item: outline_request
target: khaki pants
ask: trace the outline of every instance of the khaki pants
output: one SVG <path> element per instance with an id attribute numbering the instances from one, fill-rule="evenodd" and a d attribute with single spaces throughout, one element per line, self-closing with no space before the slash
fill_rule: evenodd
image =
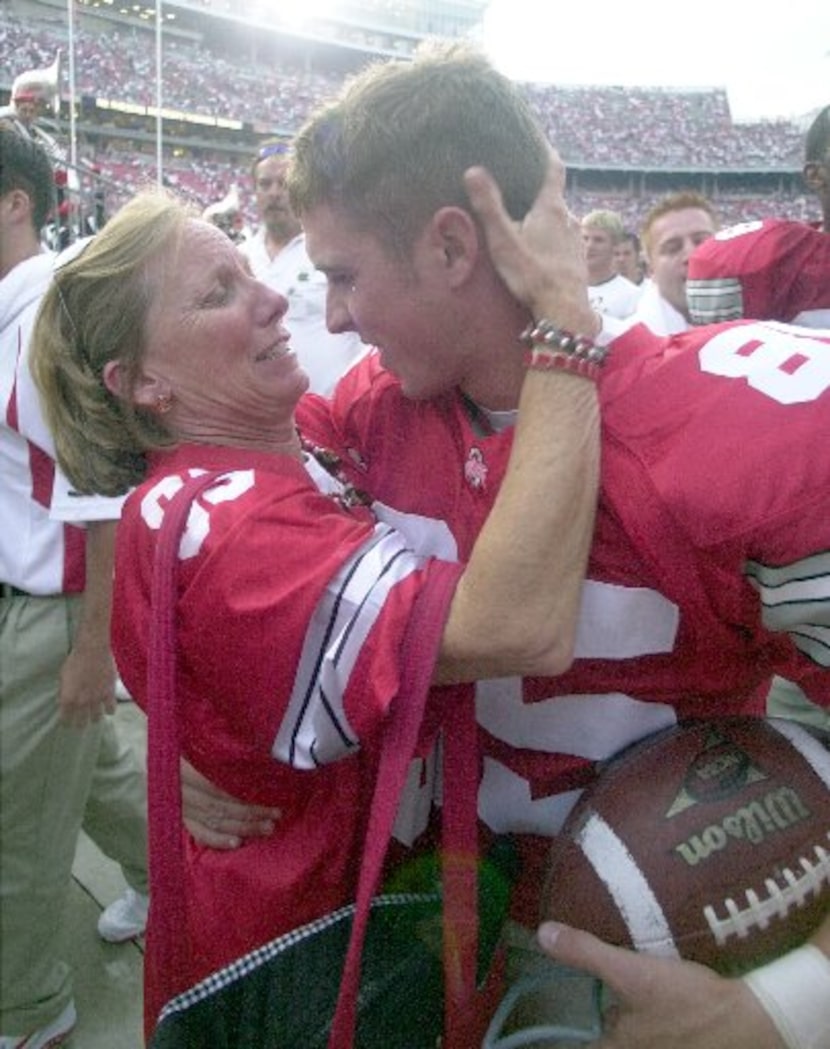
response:
<path id="1" fill-rule="evenodd" d="M 113 723 L 107 718 L 81 731 L 59 725 L 57 714 L 58 673 L 71 645 L 80 609 L 79 597 L 0 597 L 0 1035 L 23 1034 L 52 1022 L 73 996 L 69 966 L 56 953 L 79 830 L 82 826 L 104 852 L 121 864 L 128 882 L 139 891 L 147 892 L 146 779 L 134 755 L 118 740 Z"/>

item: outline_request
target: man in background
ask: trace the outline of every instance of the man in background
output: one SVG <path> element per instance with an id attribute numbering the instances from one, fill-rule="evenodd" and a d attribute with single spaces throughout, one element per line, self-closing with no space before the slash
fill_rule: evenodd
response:
<path id="1" fill-rule="evenodd" d="M 642 248 L 639 236 L 632 231 L 626 231 L 614 250 L 614 258 L 617 272 L 638 286 L 642 285 L 646 275 L 644 261 L 642 257 Z"/>
<path id="2" fill-rule="evenodd" d="M 125 940 L 144 932 L 148 905 L 146 782 L 135 755 L 122 745 L 108 716 L 115 712 L 115 672 L 109 645 L 113 537 L 121 503 L 70 495 L 54 464 L 54 450 L 28 369 L 28 343 L 39 303 L 53 275 L 54 257 L 42 249 L 40 236 L 53 202 L 53 168 L 43 148 L 10 126 L 0 124 L 0 543 L 0 1046 L 4 1049 L 41 1049 L 61 1045 L 76 1021 L 70 968 L 57 952 L 79 830 L 83 828 L 104 853 L 120 864 L 130 889 L 100 916 L 99 933 L 109 941 Z"/>
<path id="3" fill-rule="evenodd" d="M 589 283 L 589 299 L 593 308 L 604 315 L 621 320 L 631 316 L 637 307 L 642 290 L 630 280 L 618 273 L 615 261 L 615 252 L 624 235 L 624 229 L 621 218 L 617 213 L 607 210 L 595 210 L 586 215 L 581 222 L 582 235 L 585 251 Z"/>
<path id="4" fill-rule="evenodd" d="M 240 250 L 248 257 L 254 276 L 287 297 L 289 306 L 284 323 L 291 333 L 291 345 L 311 381 L 310 390 L 325 395 L 330 394 L 339 378 L 366 350 L 355 332 L 333 335 L 328 331 L 325 320 L 326 280 L 315 268 L 307 256 L 302 226 L 289 205 L 285 184 L 285 173 L 290 160 L 290 147 L 286 142 L 276 141 L 264 144 L 259 150 L 251 167 L 257 209 L 262 223 L 255 235 L 240 244 Z"/>
<path id="5" fill-rule="evenodd" d="M 666 335 L 684 331 L 691 325 L 686 294 L 686 281 L 690 257 L 698 246 L 713 237 L 718 227 L 718 220 L 713 207 L 706 197 L 694 191 L 684 191 L 667 195 L 659 200 L 647 214 L 642 227 L 642 241 L 650 279 L 647 284 L 633 316 L 635 322 L 644 323 L 657 334 Z"/>

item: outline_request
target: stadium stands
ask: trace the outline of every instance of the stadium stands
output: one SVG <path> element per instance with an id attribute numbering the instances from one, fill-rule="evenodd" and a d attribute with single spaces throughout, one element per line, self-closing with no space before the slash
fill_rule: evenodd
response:
<path id="1" fill-rule="evenodd" d="M 785 120 L 742 124 L 732 122 L 726 92 L 720 88 L 679 90 L 612 87 L 567 87 L 527 84 L 524 88 L 569 168 L 570 204 L 578 215 L 600 206 L 619 211 L 634 230 L 656 195 L 683 187 L 701 189 L 717 204 L 723 223 L 771 215 L 810 220 L 816 210 L 800 180 L 803 129 Z M 309 110 L 335 91 L 345 73 L 319 57 L 315 64 L 286 48 L 267 56 L 261 46 L 253 57 L 232 34 L 170 32 L 164 35 L 162 107 L 165 111 L 164 181 L 202 207 L 223 197 L 232 183 L 242 180 L 254 145 L 266 135 L 291 135 Z M 153 31 L 123 22 L 115 28 L 85 15 L 74 32 L 78 157 L 99 170 L 110 212 L 141 183 L 155 180 L 155 37 Z M 51 63 L 58 48 L 69 48 L 65 14 L 43 6 L 49 18 L 23 20 L 6 11 L 0 12 L 0 90 L 8 92 L 15 74 Z M 66 88 L 60 130 L 65 140 L 68 129 Z M 358 58 L 364 61 L 373 54 L 369 46 Z"/>

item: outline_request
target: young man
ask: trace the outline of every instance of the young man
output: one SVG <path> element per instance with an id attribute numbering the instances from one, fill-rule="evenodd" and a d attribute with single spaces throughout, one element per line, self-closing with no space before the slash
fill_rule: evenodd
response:
<path id="1" fill-rule="evenodd" d="M 600 387 L 604 413 L 604 479 L 573 669 L 558 680 L 485 680 L 475 686 L 480 730 L 479 816 L 490 833 L 516 835 L 524 863 L 510 936 L 514 956 L 532 963 L 532 927 L 550 844 L 580 790 L 598 773 L 596 763 L 679 718 L 763 712 L 763 687 L 775 665 L 785 667 L 818 701 L 830 705 L 830 572 L 826 563 L 830 526 L 825 500 L 830 460 L 814 452 L 830 434 L 830 375 L 820 368 L 829 343 L 770 327 L 738 326 L 686 335 L 682 354 L 639 327 L 614 342 Z M 519 93 L 481 58 L 459 50 L 369 69 L 299 133 L 289 181 L 292 202 L 304 222 L 310 256 L 329 279 L 328 324 L 333 331 L 354 330 L 379 349 L 341 380 L 331 410 L 312 399 L 300 416 L 301 427 L 342 452 L 341 467 L 375 497 L 375 510 L 419 538 L 422 547 L 466 554 L 503 475 L 521 372 L 504 348 L 515 342 L 529 318 L 495 275 L 460 187 L 461 171 L 482 163 L 494 174 L 510 214 L 520 223 L 542 180 L 546 142 Z M 655 967 L 655 960 L 597 946 L 593 939 L 570 929 L 550 952 L 598 972 L 618 990 L 619 1046 L 643 1049 L 778 1049 L 778 1003 L 762 1007 L 749 986 L 680 962 Z M 809 983 L 816 1003 L 830 984 L 830 918 L 816 937 L 818 962 Z M 811 362 L 805 376 L 766 366 L 782 354 Z M 783 1010 L 801 1015 L 803 1002 L 794 994 Z M 813 567 L 809 596 L 803 582 L 806 564 Z M 776 598 L 786 580 L 789 600 L 784 606 Z M 801 955 L 786 963 L 798 971 Z"/>
<path id="2" fill-rule="evenodd" d="M 356 333 L 350 332 L 334 335 L 328 331 L 325 321 L 326 282 L 308 258 L 301 226 L 289 203 L 285 186 L 285 174 L 290 158 L 289 146 L 285 142 L 275 141 L 261 145 L 251 166 L 256 205 L 262 224 L 254 236 L 240 243 L 240 249 L 249 260 L 253 273 L 259 280 L 285 295 L 290 303 L 286 323 L 292 335 L 292 346 L 311 381 L 311 390 L 326 395 L 330 394 L 338 378 L 367 350 Z"/>
<path id="3" fill-rule="evenodd" d="M 644 261 L 642 257 L 642 250 L 640 238 L 637 234 L 631 231 L 626 231 L 614 250 L 614 259 L 617 272 L 638 286 L 642 285 L 645 277 Z"/>
<path id="4" fill-rule="evenodd" d="M 656 334 L 667 335 L 685 331 L 690 325 L 686 293 L 686 283 L 689 260 L 695 249 L 715 234 L 718 223 L 713 207 L 703 195 L 690 191 L 669 194 L 658 201 L 646 216 L 642 229 L 642 238 L 650 279 L 633 316 L 635 322 L 644 323 Z"/>
<path id="5" fill-rule="evenodd" d="M 584 217 L 581 223 L 583 241 L 585 248 L 589 282 L 589 297 L 592 307 L 604 315 L 621 320 L 631 316 L 636 308 L 642 291 L 640 287 L 619 273 L 616 266 L 615 253 L 624 235 L 624 229 L 621 218 L 617 213 L 607 210 L 594 210 Z"/>
<path id="6" fill-rule="evenodd" d="M 70 968 L 56 951 L 79 830 L 83 827 L 104 852 L 120 863 L 131 888 L 100 915 L 99 932 L 114 942 L 143 933 L 147 915 L 146 799 L 144 775 L 134 755 L 122 745 L 106 715 L 115 712 L 115 672 L 109 649 L 113 520 L 119 510 L 110 501 L 68 496 L 55 469 L 53 447 L 28 370 L 27 347 L 39 302 L 51 278 L 55 258 L 42 250 L 39 235 L 51 207 L 53 188 L 52 166 L 41 147 L 6 124 L 0 129 L 0 568 L 0 1047 L 34 1049 L 62 1044 L 76 1022 Z M 50 509 L 77 524 L 87 523 L 86 529 L 51 518 Z"/>

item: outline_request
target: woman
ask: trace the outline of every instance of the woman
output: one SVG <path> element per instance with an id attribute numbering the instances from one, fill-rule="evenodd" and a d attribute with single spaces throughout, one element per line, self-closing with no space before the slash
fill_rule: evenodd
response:
<path id="1" fill-rule="evenodd" d="M 159 973 L 151 913 L 147 963 L 147 1014 L 152 1024 L 171 989 L 180 990 L 241 954 L 352 899 L 378 732 L 410 669 L 401 653 L 423 665 L 423 687 L 515 673 L 562 673 L 571 659 L 575 615 L 591 530 L 597 471 L 597 411 L 592 382 L 563 372 L 588 343 L 530 354 L 509 477 L 467 566 L 414 554 L 400 535 L 375 521 L 356 493 L 324 471 L 295 429 L 293 410 L 307 386 L 281 323 L 287 300 L 251 278 L 241 257 L 225 235 L 162 195 L 140 195 L 115 216 L 83 254 L 60 269 L 43 305 L 35 337 L 33 368 L 49 413 L 61 464 L 78 490 L 115 494 L 137 485 L 124 507 L 116 557 L 113 644 L 122 679 L 139 704 L 146 705 L 149 642 L 153 565 L 161 527 L 171 499 L 193 473 L 216 470 L 223 480 L 194 499 L 176 565 L 177 701 L 183 726 L 182 751 L 195 767 L 234 796 L 281 808 L 280 832 L 235 852 L 217 852 L 187 841 L 187 924 L 179 933 L 188 948 L 182 971 Z M 578 230 L 564 209 L 562 168 L 554 157 L 538 200 L 520 227 L 509 221 L 492 180 L 479 168 L 468 173 L 468 188 L 502 279 L 536 319 L 547 318 L 572 331 L 591 331 L 596 324 L 585 295 Z M 427 748 L 451 690 L 433 691 L 420 742 Z M 154 878 L 167 858 L 151 855 Z"/>

